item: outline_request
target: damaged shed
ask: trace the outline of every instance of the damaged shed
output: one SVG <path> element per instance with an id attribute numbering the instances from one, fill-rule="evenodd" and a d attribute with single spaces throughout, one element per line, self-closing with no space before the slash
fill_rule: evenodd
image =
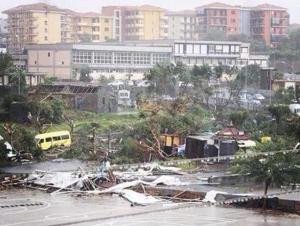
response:
<path id="1" fill-rule="evenodd" d="M 89 84 L 82 82 L 55 82 L 50 85 L 42 85 L 30 95 L 38 96 L 42 97 L 50 94 L 57 97 L 62 100 L 69 105 L 69 107 L 81 110 L 85 110 L 100 113 L 106 113 L 117 112 L 117 97 L 113 91 L 111 87 L 98 85 L 99 84 Z"/>

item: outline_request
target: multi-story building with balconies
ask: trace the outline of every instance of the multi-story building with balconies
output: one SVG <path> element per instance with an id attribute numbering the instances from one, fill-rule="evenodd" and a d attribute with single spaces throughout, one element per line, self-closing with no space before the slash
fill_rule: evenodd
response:
<path id="1" fill-rule="evenodd" d="M 43 44 L 76 42 L 85 41 L 100 42 L 112 39 L 113 37 L 113 31 L 112 27 L 113 21 L 112 17 L 103 16 L 99 13 L 95 13 L 91 12 L 87 13 L 78 13 L 70 10 L 57 8 L 58 7 L 42 3 L 36 3 L 38 4 L 23 5 L 4 11 L 4 13 L 8 15 L 8 48 L 11 53 L 21 52 L 25 45 L 34 44 Z"/>
<path id="2" fill-rule="evenodd" d="M 85 13 L 78 13 L 74 12 L 70 14 L 72 19 L 71 18 L 72 22 L 71 24 L 72 28 L 72 36 L 73 42 L 79 42 L 81 41 L 86 42 L 90 41 L 95 42 L 101 42 L 113 39 L 113 31 L 112 27 L 113 19 L 114 18 L 110 17 L 103 16 L 99 13 L 95 13 L 91 12 Z"/>
<path id="3" fill-rule="evenodd" d="M 280 40 L 288 35 L 289 25 L 289 15 L 286 8 L 281 7 L 269 4 L 262 4 L 252 8 L 250 20 L 251 34 L 254 38 L 264 40 L 268 46 L 276 46 Z"/>
<path id="4" fill-rule="evenodd" d="M 168 39 L 174 40 L 178 39 L 185 40 L 194 40 L 198 38 L 198 34 L 196 29 L 197 25 L 197 22 L 196 11 L 192 10 L 184 10 L 186 11 L 169 12 L 167 13 L 169 26 L 168 24 Z"/>
<path id="5" fill-rule="evenodd" d="M 216 30 L 224 32 L 224 34 L 229 35 L 235 35 L 240 33 L 240 7 L 236 7 L 222 3 L 213 3 L 196 8 L 198 20 L 198 29 L 200 36 L 207 33 L 212 30 Z"/>
<path id="6" fill-rule="evenodd" d="M 23 49 L 25 45 L 32 44 L 42 44 L 62 42 L 64 39 L 61 35 L 63 31 L 62 27 L 62 17 L 67 16 L 65 11 L 54 6 L 49 5 L 41 3 L 26 5 L 21 5 L 11 9 L 4 11 L 4 13 L 8 15 L 8 48 L 10 52 L 19 52 Z"/>
<path id="7" fill-rule="evenodd" d="M 151 40 L 168 39 L 168 17 L 164 14 L 167 12 L 163 9 L 155 6 L 147 5 L 143 5 L 141 6 L 107 6 L 102 8 L 102 14 L 104 15 L 113 17 L 113 31 L 115 39 L 120 41 L 137 40 Z"/>

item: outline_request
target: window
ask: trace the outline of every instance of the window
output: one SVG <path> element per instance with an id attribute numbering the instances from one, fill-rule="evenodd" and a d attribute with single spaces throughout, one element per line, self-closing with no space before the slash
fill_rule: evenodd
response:
<path id="1" fill-rule="evenodd" d="M 116 52 L 114 55 L 114 63 L 117 64 L 131 64 L 132 60 L 132 57 L 131 53 L 127 52 Z"/>
<path id="2" fill-rule="evenodd" d="M 40 144 L 44 143 L 44 139 L 40 139 L 39 141 L 39 145 Z"/>
<path id="3" fill-rule="evenodd" d="M 241 49 L 242 53 L 248 53 L 248 48 L 244 47 Z"/>
<path id="4" fill-rule="evenodd" d="M 69 135 L 62 135 L 61 138 L 62 140 L 66 140 L 70 138 Z"/>
<path id="5" fill-rule="evenodd" d="M 216 53 L 220 54 L 223 53 L 223 49 L 222 45 L 216 45 L 215 47 Z"/>
<path id="6" fill-rule="evenodd" d="M 154 65 L 160 63 L 169 62 L 170 58 L 169 54 L 165 53 L 153 53 L 152 57 L 153 56 L 152 62 Z"/>
<path id="7" fill-rule="evenodd" d="M 193 53 L 193 45 L 189 44 L 187 44 L 186 49 L 186 53 L 191 54 Z"/>
<path id="8" fill-rule="evenodd" d="M 151 61 L 150 63 L 150 55 L 149 53 L 145 53 L 141 52 L 139 53 L 134 53 L 133 56 L 133 64 L 144 65 L 150 65 Z"/>
<path id="9" fill-rule="evenodd" d="M 45 27 L 45 33 L 49 32 L 48 31 L 47 27 L 46 29 Z"/>
<path id="10" fill-rule="evenodd" d="M 37 63 L 37 61 L 34 61 L 35 66 Z"/>
<path id="11" fill-rule="evenodd" d="M 46 37 L 45 35 L 44 40 L 47 41 L 48 39 L 47 35 Z"/>
<path id="12" fill-rule="evenodd" d="M 92 63 L 92 55 L 90 51 L 75 51 L 73 55 L 73 63 Z"/>
<path id="13" fill-rule="evenodd" d="M 208 47 L 208 51 L 210 54 L 214 54 L 216 52 L 215 49 L 216 46 L 214 45 L 209 45 Z"/>
<path id="14" fill-rule="evenodd" d="M 208 50 L 208 46 L 206 45 L 201 45 L 201 54 L 206 55 L 208 51 L 206 50 Z"/>
<path id="15" fill-rule="evenodd" d="M 105 23 L 109 23 L 109 19 L 105 19 Z"/>
<path id="16" fill-rule="evenodd" d="M 57 141 L 61 140 L 61 137 L 59 136 L 55 136 L 57 137 L 53 137 L 53 141 Z"/>
<path id="17" fill-rule="evenodd" d="M 48 51 L 48 57 L 52 56 L 51 55 L 50 51 L 49 53 Z"/>
<path id="18" fill-rule="evenodd" d="M 52 142 L 52 138 L 50 137 L 48 138 L 46 138 L 46 142 Z"/>
<path id="19" fill-rule="evenodd" d="M 197 54 L 197 56 L 200 52 L 200 45 L 194 45 L 194 54 Z"/>
<path id="20" fill-rule="evenodd" d="M 94 63 L 97 64 L 111 64 L 112 62 L 112 53 L 110 52 L 95 52 L 94 55 Z"/>
<path id="21" fill-rule="evenodd" d="M 45 25 L 48 25 L 48 21 L 46 19 L 44 22 Z"/>
<path id="22" fill-rule="evenodd" d="M 109 31 L 109 28 L 107 27 L 105 27 L 105 31 Z"/>
<path id="23" fill-rule="evenodd" d="M 223 48 L 223 52 L 224 54 L 228 54 L 229 52 L 229 46 L 228 45 L 224 45 Z"/>
<path id="24" fill-rule="evenodd" d="M 64 61 L 62 61 L 62 65 L 64 65 Z"/>

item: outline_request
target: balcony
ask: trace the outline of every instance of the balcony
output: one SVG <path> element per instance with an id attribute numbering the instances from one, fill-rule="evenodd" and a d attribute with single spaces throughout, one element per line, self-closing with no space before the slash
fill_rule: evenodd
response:
<path id="1" fill-rule="evenodd" d="M 136 15 L 130 15 L 126 16 L 126 19 L 144 19 L 144 15 L 140 14 Z"/>
<path id="2" fill-rule="evenodd" d="M 169 28 L 168 27 L 168 24 L 160 24 L 160 28 L 165 29 Z"/>

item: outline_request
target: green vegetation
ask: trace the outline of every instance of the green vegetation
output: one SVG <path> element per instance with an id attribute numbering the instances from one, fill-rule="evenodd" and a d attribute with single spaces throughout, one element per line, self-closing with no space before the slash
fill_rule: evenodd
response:
<path id="1" fill-rule="evenodd" d="M 238 158 L 232 162 L 232 170 L 234 173 L 238 173 L 246 175 L 248 174 L 255 179 L 257 183 L 264 183 L 264 194 L 267 195 L 269 187 L 273 184 L 278 186 L 292 183 L 294 184 L 300 181 L 300 172 L 299 168 L 300 164 L 300 158 L 294 153 L 277 153 L 273 155 L 261 155 L 254 157 L 250 157 L 246 159 L 242 158 Z M 283 150 L 287 147 L 283 143 L 279 142 L 270 142 L 263 144 L 259 144 L 253 152 L 261 152 L 278 151 Z M 266 203 L 263 205 L 266 206 Z"/>

